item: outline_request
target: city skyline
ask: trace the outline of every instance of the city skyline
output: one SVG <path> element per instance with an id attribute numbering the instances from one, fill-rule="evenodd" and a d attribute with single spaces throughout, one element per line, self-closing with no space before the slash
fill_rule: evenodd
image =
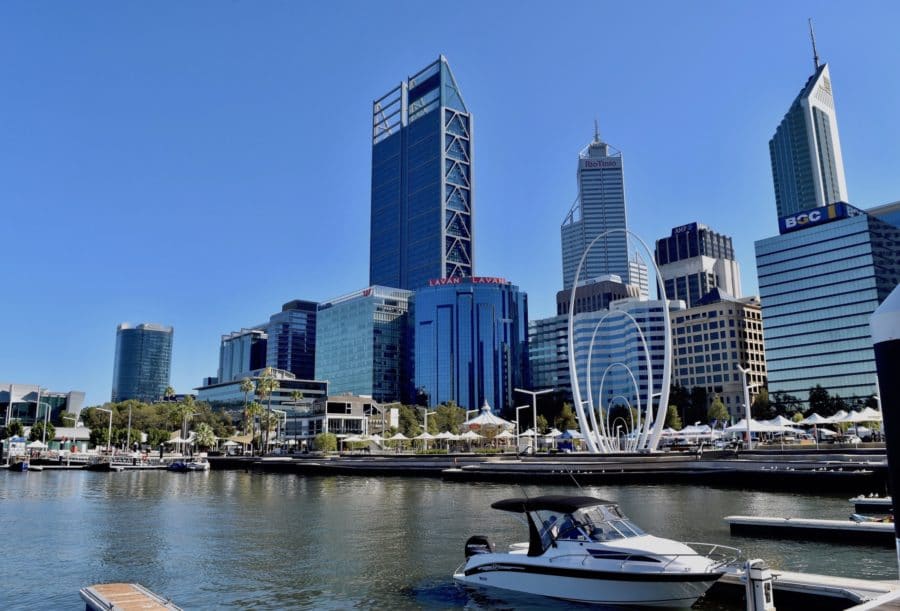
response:
<path id="1" fill-rule="evenodd" d="M 184 393 L 215 373 L 220 336 L 250 321 L 264 320 L 284 302 L 298 298 L 320 300 L 367 284 L 371 142 L 366 123 L 372 101 L 401 75 L 443 53 L 451 63 L 479 131 L 475 152 L 479 274 L 510 277 L 528 294 L 531 317 L 551 316 L 559 284 L 559 221 L 573 199 L 571 158 L 598 116 L 602 135 L 628 153 L 628 226 L 650 244 L 678 225 L 697 221 L 733 237 L 747 295 L 758 294 L 752 242 L 777 234 L 767 141 L 811 69 L 805 17 L 815 17 L 820 55 L 834 76 L 844 161 L 855 207 L 866 208 L 900 199 L 891 171 L 900 160 L 896 149 L 900 87 L 882 75 L 898 73 L 887 26 L 897 7 L 874 2 L 848 11 L 811 5 L 775 7 L 696 5 L 697 24 L 676 9 L 657 4 L 649 17 L 629 8 L 579 7 L 563 18 L 546 8 L 499 27 L 492 40 L 462 44 L 448 24 L 434 24 L 413 41 L 386 42 L 365 33 L 362 45 L 380 44 L 379 57 L 352 64 L 350 52 L 336 52 L 349 34 L 294 43 L 292 22 L 343 23 L 340 11 L 284 7 L 261 14 L 245 6 L 218 8 L 220 23 L 206 24 L 200 2 L 159 16 L 133 6 L 106 13 L 61 8 L 58 24 L 36 7 L 9 4 L 0 10 L 9 57 L 20 47 L 31 49 L 4 72 L 18 94 L 0 102 L 0 113 L 18 118 L 7 130 L 0 181 L 8 222 L 19 229 L 9 240 L 3 268 L 18 290 L 1 302 L 0 320 L 11 349 L 0 361 L 7 380 L 88 391 L 88 406 L 107 398 L 114 350 L 108 331 L 121 320 L 152 320 L 175 326 L 171 384 Z M 583 78 L 595 48 L 586 37 L 599 20 L 612 24 L 608 35 L 622 61 L 597 61 L 597 79 Z M 508 62 L 508 50 L 541 22 L 549 38 L 522 67 Z M 473 35 L 496 29 L 504 9 L 473 6 Z M 337 83 L 327 106 L 305 92 L 330 82 L 335 70 L 348 71 L 350 85 Z M 768 45 L 722 59 L 736 37 L 753 38 L 765 30 Z M 70 321 L 63 335 L 41 325 L 62 303 Z M 257 45 L 249 55 L 231 38 L 242 31 Z M 381 18 L 363 14 L 346 29 L 363 36 L 362 23 Z M 665 90 L 666 114 L 647 100 Z M 322 131 L 313 123 L 326 112 L 331 120 Z M 193 41 L 201 22 L 210 29 Z M 170 45 L 154 45 L 163 32 Z M 314 44 L 334 53 L 315 53 Z"/>

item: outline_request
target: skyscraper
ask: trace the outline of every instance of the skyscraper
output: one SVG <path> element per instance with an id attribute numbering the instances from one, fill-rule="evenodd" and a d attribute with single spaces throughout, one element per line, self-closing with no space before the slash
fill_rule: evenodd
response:
<path id="1" fill-rule="evenodd" d="M 813 37 L 814 64 L 815 70 L 793 102 L 769 143 L 778 218 L 848 200 L 830 75 L 827 63 L 820 65 Z"/>
<path id="2" fill-rule="evenodd" d="M 173 327 L 146 323 L 133 326 L 128 323 L 122 323 L 117 328 L 116 348 L 114 364 L 114 374 L 111 397 L 113 403 L 131 399 L 147 402 L 156 401 L 162 399 L 169 384 L 170 379 Z"/>
<path id="3" fill-rule="evenodd" d="M 314 380 L 317 336 L 317 303 L 303 300 L 294 300 L 284 304 L 281 311 L 271 316 L 267 329 L 266 366 L 292 372 L 299 380 Z"/>
<path id="4" fill-rule="evenodd" d="M 472 276 L 474 263 L 473 244 L 472 118 L 463 100 L 446 58 L 440 56 L 437 61 L 405 80 L 373 104 L 373 126 L 370 259 L 370 284 L 414 290 L 428 284 L 431 279 Z"/>
<path id="5" fill-rule="evenodd" d="M 221 340 L 217 383 L 223 383 L 245 378 L 247 373 L 266 367 L 267 347 L 267 335 L 264 328 L 241 329 L 243 330 L 222 336 Z"/>
<path id="6" fill-rule="evenodd" d="M 578 196 L 561 227 L 563 278 L 563 289 L 571 289 L 579 262 L 588 245 L 598 236 L 606 231 L 626 229 L 626 213 L 622 154 L 601 140 L 595 127 L 595 139 L 579 153 L 577 174 Z M 586 259 L 579 278 L 580 283 L 604 275 L 616 275 L 628 282 L 629 277 L 628 237 L 623 231 L 617 231 L 599 240 L 591 249 Z"/>
<path id="7" fill-rule="evenodd" d="M 671 229 L 671 236 L 657 240 L 655 256 L 665 287 L 666 297 L 671 300 L 683 300 L 690 309 L 712 290 L 718 288 L 734 298 L 740 298 L 742 294 L 740 283 L 740 269 L 735 257 L 731 237 L 713 231 L 707 226 L 695 222 Z"/>

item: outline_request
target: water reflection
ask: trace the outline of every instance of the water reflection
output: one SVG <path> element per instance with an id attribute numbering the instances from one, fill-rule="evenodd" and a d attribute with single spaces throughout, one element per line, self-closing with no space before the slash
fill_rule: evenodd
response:
<path id="1" fill-rule="evenodd" d="M 456 484 L 427 479 L 327 477 L 317 478 L 235 472 L 190 473 L 142 472 L 106 473 L 48 471 L 24 474 L 0 472 L 0 520 L 9 552 L 0 556 L 0 572 L 5 578 L 0 593 L 0 607 L 81 609 L 77 589 L 94 582 L 137 581 L 188 608 L 241 607 L 261 609 L 408 608 L 494 608 L 508 603 L 469 596 L 454 586 L 449 575 L 463 561 L 462 546 L 470 534 L 487 534 L 501 547 L 526 537 L 525 528 L 511 516 L 488 508 L 491 502 L 512 496 L 578 492 L 573 488 L 544 488 L 491 484 Z M 637 523 L 656 535 L 683 540 L 716 542 L 739 547 L 749 556 L 766 558 L 775 568 L 887 579 L 896 577 L 893 550 L 738 538 L 731 538 L 722 517 L 730 513 L 845 518 L 851 510 L 846 498 L 656 485 L 619 487 L 591 486 L 580 492 L 616 501 Z M 540 608 L 545 602 L 516 600 L 511 606 Z"/>

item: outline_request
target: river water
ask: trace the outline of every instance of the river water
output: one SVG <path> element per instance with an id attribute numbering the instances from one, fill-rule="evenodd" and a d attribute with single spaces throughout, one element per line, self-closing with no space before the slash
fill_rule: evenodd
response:
<path id="1" fill-rule="evenodd" d="M 247 608 L 262 609 L 439 609 L 492 607 L 494 603 L 472 598 L 452 584 L 451 573 L 462 561 L 464 541 L 472 534 L 487 534 L 500 546 L 528 538 L 524 528 L 511 515 L 488 508 L 493 501 L 523 494 L 519 486 L 500 484 L 459 484 L 424 478 L 315 477 L 230 471 L 202 473 L 49 471 L 20 474 L 0 470 L 0 609 L 83 609 L 77 590 L 89 584 L 114 581 L 138 582 L 187 609 Z M 614 500 L 647 532 L 684 541 L 716 542 L 741 548 L 746 556 L 764 558 L 776 569 L 894 580 L 898 573 L 893 549 L 731 537 L 722 517 L 733 514 L 765 515 L 845 519 L 852 510 L 846 497 L 730 490 L 686 485 L 587 486 L 582 493 Z M 578 493 L 574 487 L 527 487 L 527 494 Z"/>

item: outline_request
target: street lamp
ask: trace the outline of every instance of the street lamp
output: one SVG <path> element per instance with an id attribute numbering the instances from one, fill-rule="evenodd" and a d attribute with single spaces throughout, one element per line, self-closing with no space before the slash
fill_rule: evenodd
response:
<path id="1" fill-rule="evenodd" d="M 523 405 L 515 408 L 516 418 L 516 428 L 517 446 L 518 444 L 518 440 L 520 433 L 520 420 L 519 411 L 523 409 L 527 409 L 531 406 L 527 405 Z"/>
<path id="2" fill-rule="evenodd" d="M 276 431 L 276 437 L 280 439 L 282 435 L 281 426 L 283 421 L 285 432 L 286 432 L 287 411 L 273 408 L 271 411 L 282 415 L 282 420 L 278 422 L 278 427 Z"/>
<path id="3" fill-rule="evenodd" d="M 554 389 L 548 389 L 537 391 L 533 391 L 516 388 L 513 391 L 531 395 L 532 399 L 533 415 L 533 448 L 536 453 L 537 449 L 537 423 L 536 400 L 537 395 L 552 392 Z"/>
<path id="4" fill-rule="evenodd" d="M 46 434 L 49 421 L 49 416 L 51 409 L 50 404 L 46 402 L 39 401 L 37 405 L 38 409 L 42 405 L 46 406 L 45 412 L 44 423 L 42 438 L 42 444 L 46 447 Z"/>
<path id="5" fill-rule="evenodd" d="M 751 371 L 750 368 L 744 368 L 737 364 L 737 368 L 742 372 L 742 380 L 745 409 L 745 417 L 747 425 L 747 436 L 748 450 L 752 449 L 751 418 L 751 408 L 749 396 L 750 388 L 757 388 L 760 384 L 748 384 L 749 375 Z"/>
<path id="6" fill-rule="evenodd" d="M 109 422 L 108 433 L 107 448 L 107 452 L 110 452 L 112 421 L 113 413 L 111 409 L 107 409 L 98 407 L 96 410 L 109 413 Z"/>

